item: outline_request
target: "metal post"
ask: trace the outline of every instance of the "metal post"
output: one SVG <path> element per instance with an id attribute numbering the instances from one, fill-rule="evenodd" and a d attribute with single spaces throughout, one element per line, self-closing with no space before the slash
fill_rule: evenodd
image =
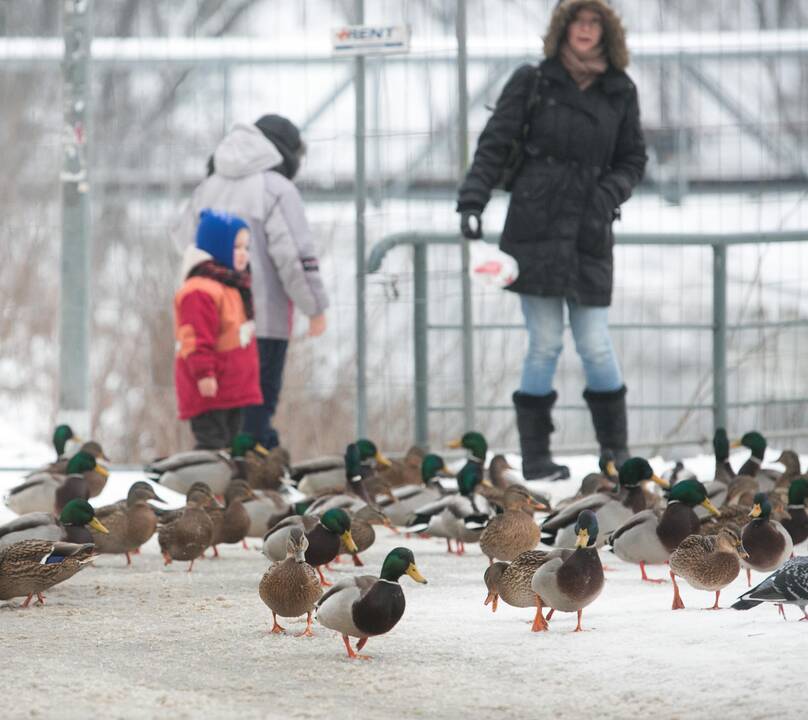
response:
<path id="1" fill-rule="evenodd" d="M 727 258 L 727 247 L 723 244 L 713 244 L 713 400 L 714 428 L 727 427 L 727 369 L 726 346 L 727 323 L 726 312 Z"/>
<path id="2" fill-rule="evenodd" d="M 355 168 L 356 296 L 357 307 L 356 326 L 357 362 L 357 434 L 361 438 L 367 435 L 367 402 L 366 369 L 367 360 L 366 315 L 365 303 L 366 299 L 365 217 L 366 197 L 365 148 L 365 58 L 360 55 L 355 58 Z M 364 24 L 364 0 L 355 0 L 355 22 L 359 25 Z"/>
<path id="3" fill-rule="evenodd" d="M 88 347 L 90 327 L 89 299 L 91 228 L 90 207 L 90 187 L 88 167 L 88 129 L 90 89 L 90 60 L 92 29 L 92 0 L 66 0 L 63 4 L 64 51 L 63 72 L 63 156 L 61 176 L 62 201 L 60 356 L 59 421 L 71 424 L 77 433 L 86 435 L 90 431 L 89 376 Z"/>
<path id="4" fill-rule="evenodd" d="M 471 430 L 475 428 L 474 385 L 473 328 L 471 286 L 469 273 L 470 259 L 468 244 L 463 241 L 461 249 L 462 317 L 463 332 L 462 337 L 464 430 Z M 458 160 L 459 177 L 461 181 L 465 175 L 468 163 L 468 97 L 467 78 L 466 9 L 465 0 L 457 0 L 456 29 L 458 52 Z"/>
<path id="5" fill-rule="evenodd" d="M 414 306 L 414 357 L 415 379 L 415 444 L 425 450 L 429 448 L 428 413 L 428 335 L 427 258 L 428 246 L 424 244 L 415 244 L 413 248 Z"/>

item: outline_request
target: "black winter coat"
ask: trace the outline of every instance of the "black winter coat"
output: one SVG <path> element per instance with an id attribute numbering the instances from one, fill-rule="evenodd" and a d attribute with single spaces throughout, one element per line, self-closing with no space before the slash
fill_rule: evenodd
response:
<path id="1" fill-rule="evenodd" d="M 611 67 L 582 93 L 557 57 L 540 63 L 539 101 L 532 112 L 525 162 L 512 187 L 509 208 L 500 243 L 501 249 L 515 257 L 519 265 L 519 278 L 508 289 L 525 294 L 566 297 L 583 305 L 606 306 L 611 304 L 613 265 L 612 221 L 619 215 L 619 206 L 628 199 L 642 177 L 647 158 L 640 120 L 636 87 L 626 74 Z M 458 211 L 485 208 L 493 187 L 499 182 L 512 138 L 520 137 L 527 98 L 537 68 L 526 64 L 515 71 L 503 89 L 494 112 L 480 136 L 473 163 L 458 193 Z"/>

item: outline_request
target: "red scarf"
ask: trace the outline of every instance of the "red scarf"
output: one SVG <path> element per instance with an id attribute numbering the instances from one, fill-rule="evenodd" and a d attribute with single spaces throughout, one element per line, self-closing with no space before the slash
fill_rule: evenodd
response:
<path id="1" fill-rule="evenodd" d="M 249 269 L 243 272 L 239 272 L 224 266 L 212 260 L 208 260 L 197 265 L 189 272 L 188 278 L 197 276 L 209 278 L 227 286 L 236 288 L 239 292 L 244 306 L 245 313 L 248 319 L 254 319 L 254 313 L 251 289 L 251 278 Z"/>

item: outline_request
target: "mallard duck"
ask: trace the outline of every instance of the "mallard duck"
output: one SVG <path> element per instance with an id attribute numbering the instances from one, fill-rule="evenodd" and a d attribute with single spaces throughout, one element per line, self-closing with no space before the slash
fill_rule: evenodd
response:
<path id="1" fill-rule="evenodd" d="M 378 504 L 390 520 L 392 524 L 398 527 L 405 527 L 417 508 L 434 502 L 450 493 L 444 490 L 437 478 L 441 476 L 451 477 L 452 473 L 446 468 L 443 458 L 435 454 L 428 454 L 423 459 L 421 465 L 421 483 L 407 487 L 393 488 L 391 497 L 378 497 Z"/>
<path id="2" fill-rule="evenodd" d="M 95 516 L 95 511 L 87 501 L 80 499 L 74 499 L 67 503 L 58 518 L 49 513 L 30 513 L 15 519 L 0 527 L 0 546 L 10 545 L 20 541 L 33 539 L 84 544 L 93 541 L 87 526 L 106 534 L 106 529 Z"/>
<path id="3" fill-rule="evenodd" d="M 246 481 L 237 479 L 230 482 L 225 494 L 225 508 L 217 516 L 214 522 L 214 530 L 211 544 L 214 550 L 214 554 L 218 557 L 217 544 L 228 544 L 242 543 L 244 548 L 248 549 L 245 540 L 250 528 L 251 520 L 244 502 L 255 498 L 255 494 Z"/>
<path id="4" fill-rule="evenodd" d="M 55 460 L 50 463 L 32 471 L 29 475 L 37 474 L 40 472 L 52 472 L 54 467 L 59 463 L 64 463 L 77 452 L 81 449 L 82 439 L 75 434 L 70 426 L 66 424 L 59 424 L 54 430 L 52 437 L 52 444 L 56 454 Z M 58 474 L 64 474 L 64 467 Z"/>
<path id="5" fill-rule="evenodd" d="M 45 603 L 44 591 L 70 578 L 94 559 L 93 543 L 79 544 L 41 540 L 24 540 L 0 548 L 0 600 L 8 600 L 12 598 L 27 596 L 21 607 L 26 608 L 35 594 L 40 605 Z"/>
<path id="6" fill-rule="evenodd" d="M 693 479 L 677 482 L 668 492 L 668 501 L 665 510 L 648 509 L 636 514 L 614 531 L 608 539 L 614 553 L 625 562 L 639 564 L 643 581 L 655 583 L 664 582 L 660 579 L 651 579 L 646 575 L 645 564 L 661 564 L 669 561 L 670 555 L 688 535 L 699 534 L 700 522 L 692 508 L 702 505 L 715 515 L 721 514 L 708 498 L 706 489 L 700 481 Z"/>
<path id="7" fill-rule="evenodd" d="M 577 625 L 574 632 L 581 631 L 582 610 L 594 601 L 601 593 L 604 583 L 604 575 L 596 544 L 599 529 L 597 515 L 590 510 L 582 510 L 579 515 L 575 525 L 577 537 L 576 550 L 566 557 L 555 557 L 544 562 L 536 571 L 532 579 L 531 586 L 536 596 L 538 630 L 548 630 L 547 622 L 542 613 L 543 605 L 562 612 L 577 612 Z"/>
<path id="8" fill-rule="evenodd" d="M 144 481 L 136 481 L 130 488 L 124 501 L 101 507 L 96 510 L 96 516 L 108 530 L 107 534 L 92 530 L 93 541 L 99 554 L 126 554 L 127 566 L 131 565 L 130 553 L 135 551 L 152 537 L 157 527 L 157 516 L 148 501 L 153 500 L 164 502 L 155 492 L 151 485 Z"/>
<path id="9" fill-rule="evenodd" d="M 748 476 L 753 478 L 758 481 L 759 490 L 763 491 L 767 491 L 772 489 L 774 485 L 772 478 L 767 474 L 763 472 L 761 467 L 767 446 L 766 438 L 762 434 L 757 431 L 751 431 L 746 433 L 738 440 L 732 442 L 731 447 L 734 448 L 747 447 L 750 451 L 750 456 L 743 464 L 736 474 L 739 476 Z"/>
<path id="10" fill-rule="evenodd" d="M 199 487 L 193 487 L 188 491 L 185 507 L 174 513 L 159 516 L 158 525 L 158 539 L 165 566 L 175 561 L 189 561 L 188 573 L 192 571 L 195 560 L 203 555 L 206 548 L 210 546 L 213 535 L 213 523 L 205 508 L 216 502 L 211 492 Z"/>
<path id="11" fill-rule="evenodd" d="M 204 482 L 216 496 L 223 496 L 231 480 L 239 475 L 238 459 L 243 459 L 246 453 L 250 451 L 266 454 L 267 450 L 257 442 L 253 436 L 247 433 L 239 433 L 234 437 L 229 453 L 225 451 L 199 450 L 181 452 L 153 462 L 144 468 L 149 479 L 182 494 L 187 494 L 193 482 Z"/>
<path id="12" fill-rule="evenodd" d="M 291 502 L 282 492 L 269 490 L 253 490 L 254 497 L 243 504 L 250 519 L 250 525 L 247 533 L 248 537 L 263 537 L 269 528 L 291 513 Z"/>
<path id="13" fill-rule="evenodd" d="M 399 622 L 405 609 L 405 596 L 398 582 L 405 573 L 418 583 L 426 584 L 426 580 L 419 572 L 412 552 L 408 548 L 396 547 L 385 558 L 379 578 L 367 575 L 351 577 L 340 581 L 323 596 L 317 604 L 317 619 L 320 624 L 341 633 L 349 658 L 369 659 L 370 657 L 358 654 L 369 638 L 387 633 Z M 355 652 L 351 647 L 349 637 L 359 638 Z"/>
<path id="14" fill-rule="evenodd" d="M 290 469 L 290 481 L 297 486 L 299 491 L 307 495 L 314 495 L 323 490 L 339 487 L 344 477 L 344 455 L 334 455 L 314 458 L 296 463 Z"/>
<path id="15" fill-rule="evenodd" d="M 432 536 L 446 539 L 448 552 L 453 553 L 451 539 L 457 542 L 457 555 L 465 554 L 465 544 L 478 542 L 489 518 L 486 506 L 480 508 L 474 500 L 475 490 L 481 478 L 479 467 L 475 462 L 469 462 L 461 468 L 456 477 L 459 494 L 446 496 L 432 503 L 417 508 L 405 528 L 407 532 L 419 533 L 427 532 Z"/>
<path id="16" fill-rule="evenodd" d="M 322 595 L 322 590 L 314 569 L 305 560 L 305 554 L 309 544 L 302 527 L 292 527 L 287 537 L 287 555 L 284 561 L 272 564 L 262 577 L 259 586 L 259 594 L 262 600 L 272 610 L 273 622 L 271 633 L 285 633 L 285 629 L 278 624 L 276 616 L 289 617 L 298 617 L 306 612 L 307 618 L 306 629 L 297 636 L 312 636 L 312 612 L 315 605 Z"/>
<path id="17" fill-rule="evenodd" d="M 715 603 L 710 609 L 720 609 L 719 602 L 720 591 L 736 579 L 741 569 L 741 541 L 738 533 L 728 528 L 723 528 L 714 536 L 691 535 L 685 538 L 670 556 L 670 573 L 674 592 L 672 610 L 685 609 L 676 581 L 676 575 L 683 577 L 693 588 L 715 592 Z"/>
<path id="18" fill-rule="evenodd" d="M 532 514 L 534 510 L 547 510 L 546 506 L 533 500 L 526 488 L 518 485 L 512 485 L 505 491 L 504 502 L 505 512 L 490 519 L 480 537 L 480 548 L 489 559 L 491 565 L 495 559 L 510 561 L 522 553 L 535 548 L 541 537 L 539 526 L 533 521 Z"/>
<path id="19" fill-rule="evenodd" d="M 611 450 L 605 449 L 601 454 L 599 461 L 599 473 L 589 473 L 583 478 L 578 494 L 581 497 L 591 495 L 597 492 L 612 491 L 616 488 L 619 480 L 619 473 L 614 461 L 614 455 Z"/>
<path id="20" fill-rule="evenodd" d="M 574 551 L 566 548 L 553 550 L 549 552 L 532 550 L 521 553 L 512 563 L 495 562 L 486 569 L 484 579 L 488 592 L 484 605 L 492 604 L 492 612 L 496 612 L 499 598 L 513 607 L 541 607 L 542 599 L 532 590 L 532 579 L 538 569 L 545 563 L 555 558 L 566 560 Z M 531 630 L 535 632 L 541 630 L 540 615 L 537 613 Z M 546 618 L 541 617 L 547 623 L 555 612 L 551 609 Z"/>
<path id="21" fill-rule="evenodd" d="M 647 461 L 639 457 L 634 457 L 624 462 L 619 471 L 617 492 L 601 492 L 581 499 L 550 515 L 542 524 L 542 538 L 545 543 L 557 547 L 575 548 L 578 542 L 575 527 L 579 513 L 586 509 L 596 513 L 600 530 L 599 546 L 604 545 L 607 535 L 647 506 L 641 483 L 647 479 L 667 488 L 667 483 L 657 476 Z"/>
<path id="22" fill-rule="evenodd" d="M 247 450 L 242 457 L 235 456 L 234 460 L 237 466 L 239 475 L 247 480 L 250 487 L 254 490 L 258 489 L 267 490 L 279 490 L 289 471 L 290 457 L 288 450 L 280 446 L 274 448 L 268 451 L 262 452 L 263 446 L 257 444 L 255 449 Z"/>
<path id="23" fill-rule="evenodd" d="M 19 515 L 23 515 L 34 512 L 59 512 L 69 500 L 78 498 L 88 500 L 92 495 L 90 487 L 90 477 L 100 476 L 105 484 L 109 472 L 105 467 L 99 464 L 94 456 L 82 450 L 73 455 L 64 465 L 67 475 L 45 471 L 29 476 L 25 482 L 11 489 L 6 499 L 7 506 Z"/>
<path id="24" fill-rule="evenodd" d="M 504 455 L 496 454 L 491 459 L 487 472 L 488 484 L 485 479 L 476 487 L 476 492 L 483 497 L 491 504 L 499 508 L 504 508 L 505 491 L 511 486 L 516 485 L 524 488 L 534 500 L 549 509 L 550 505 L 549 497 L 526 486 L 520 473 L 511 466 Z M 532 516 L 533 511 L 531 507 L 526 507 L 525 512 Z"/>
<path id="25" fill-rule="evenodd" d="M 264 537 L 263 553 L 268 559 L 279 562 L 285 559 L 289 533 L 293 527 L 302 527 L 306 535 L 309 544 L 306 554 L 306 561 L 316 569 L 323 587 L 329 585 L 322 573 L 320 566 L 331 562 L 339 554 L 341 538 L 349 552 L 356 552 L 357 548 L 351 534 L 351 518 L 342 508 L 332 508 L 319 517 L 313 515 L 295 516 L 284 519 L 268 531 Z"/>
<path id="26" fill-rule="evenodd" d="M 770 572 L 783 564 L 793 551 L 793 543 L 790 535 L 783 525 L 770 517 L 772 508 L 767 495 L 761 492 L 755 495 L 753 506 L 748 516 L 753 519 L 742 529 L 741 538 L 744 549 L 749 556 L 742 561 L 747 573 L 748 584 L 751 588 L 751 569 L 763 572 Z"/>
<path id="27" fill-rule="evenodd" d="M 411 446 L 401 460 L 389 459 L 390 465 L 379 469 L 375 475 L 379 485 L 368 487 L 373 494 L 387 494 L 391 489 L 399 487 L 417 485 L 421 483 L 421 465 L 425 455 L 424 450 L 417 446 Z"/>
<path id="28" fill-rule="evenodd" d="M 344 458 L 345 478 L 342 486 L 329 489 L 320 490 L 308 505 L 307 513 L 320 515 L 333 507 L 349 507 L 356 503 L 376 505 L 373 494 L 369 492 L 366 483 L 368 469 L 362 466 L 362 455 L 358 444 L 352 443 L 347 446 Z"/>
<path id="29" fill-rule="evenodd" d="M 806 501 L 808 497 L 808 481 L 804 478 L 797 478 L 791 482 L 788 491 L 788 517 L 783 519 L 781 523 L 791 537 L 794 547 L 808 539 L 808 514 L 806 514 Z"/>
<path id="30" fill-rule="evenodd" d="M 802 611 L 804 616 L 800 621 L 808 621 L 808 614 L 805 609 L 808 604 L 808 557 L 803 556 L 791 559 L 755 587 L 742 595 L 731 607 L 738 610 L 746 610 L 765 602 L 775 603 L 785 620 L 784 604 L 790 604 L 798 606 Z"/>
<path id="31" fill-rule="evenodd" d="M 775 462 L 784 465 L 784 471 L 780 472 L 775 470 L 765 469 L 763 472 L 769 475 L 775 481 L 775 488 L 782 488 L 787 491 L 792 481 L 801 475 L 801 465 L 799 455 L 793 450 L 787 449 L 782 451 L 780 455 Z"/>
<path id="32" fill-rule="evenodd" d="M 730 447 L 730 442 L 725 428 L 717 428 L 714 434 L 713 441 L 713 445 L 715 460 L 715 465 L 714 480 L 728 485 L 736 474 L 729 461 Z"/>

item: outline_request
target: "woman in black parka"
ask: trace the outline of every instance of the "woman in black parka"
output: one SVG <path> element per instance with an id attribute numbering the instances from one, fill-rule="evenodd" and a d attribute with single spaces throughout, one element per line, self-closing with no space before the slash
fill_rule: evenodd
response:
<path id="1" fill-rule="evenodd" d="M 521 137 L 526 122 L 529 128 L 522 167 L 515 177 L 500 247 L 519 261 L 519 277 L 508 289 L 519 293 L 530 341 L 519 390 L 513 394 L 523 460 L 523 473 L 527 479 L 569 477 L 568 468 L 553 463 L 550 452 L 551 410 L 558 394 L 553 390 L 553 377 L 562 347 L 563 307 L 566 302 L 577 352 L 582 361 L 586 378 L 585 399 L 589 407 L 602 455 L 612 452 L 619 466 L 628 456 L 626 389 L 608 331 L 608 308 L 611 302 L 613 267 L 613 221 L 642 176 L 647 159 L 641 126 L 636 87 L 624 71 L 629 61 L 622 22 L 606 0 L 560 0 L 554 11 L 544 40 L 545 60 L 538 66 L 522 65 L 510 77 L 480 138 L 471 168 L 458 192 L 458 207 L 463 235 L 472 240 L 482 236 L 481 215 L 502 175 L 513 140 Z"/>

